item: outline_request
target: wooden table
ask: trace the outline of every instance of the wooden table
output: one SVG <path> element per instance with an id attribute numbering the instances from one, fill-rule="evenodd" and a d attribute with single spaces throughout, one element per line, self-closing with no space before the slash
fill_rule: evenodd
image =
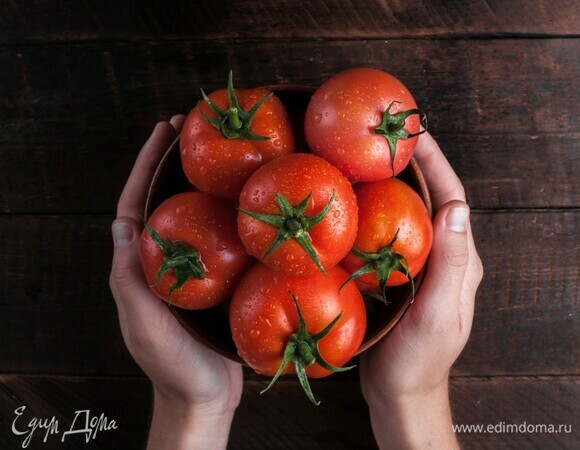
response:
<path id="1" fill-rule="evenodd" d="M 59 436 L 37 429 L 28 448 L 67 448 L 132 449 L 144 446 L 151 406 L 150 385 L 126 350 L 119 331 L 116 309 L 107 283 L 112 252 L 110 230 L 117 199 L 139 149 L 156 122 L 190 110 L 199 97 L 199 88 L 222 88 L 229 67 L 234 70 L 238 87 L 280 83 L 318 84 L 336 72 L 354 66 L 375 66 L 395 74 L 408 86 L 430 119 L 430 128 L 466 186 L 477 243 L 486 271 L 478 296 L 471 340 L 452 370 L 451 395 L 455 423 L 491 426 L 494 432 L 465 433 L 458 436 L 465 448 L 579 448 L 578 230 L 580 138 L 580 5 L 577 0 L 449 1 L 229 1 L 149 2 L 47 1 L 30 2 L 13 0 L 0 3 L 0 428 L 0 449 L 20 448 L 24 438 L 10 431 L 18 408 L 27 407 L 23 417 L 56 418 L 60 424 Z M 257 395 L 266 382 L 247 372 L 243 399 L 231 430 L 231 449 L 270 449 L 375 448 L 356 372 L 313 383 L 322 404 L 317 409 L 308 404 L 294 380 L 281 381 L 266 397 Z M 77 410 L 115 420 L 118 429 L 100 433 L 86 444 L 83 435 L 70 436 L 61 443 L 62 430 L 70 429 Z M 527 429 L 529 425 L 565 425 L 559 434 Z"/>

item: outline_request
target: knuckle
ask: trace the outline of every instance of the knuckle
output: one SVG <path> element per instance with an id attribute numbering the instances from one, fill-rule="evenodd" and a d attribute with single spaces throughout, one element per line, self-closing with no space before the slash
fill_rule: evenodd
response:
<path id="1" fill-rule="evenodd" d="M 443 255 L 446 265 L 452 268 L 463 268 L 467 265 L 469 257 L 467 250 L 455 248 L 447 251 Z"/>
<path id="2" fill-rule="evenodd" d="M 121 289 L 126 288 L 134 283 L 136 279 L 132 269 L 127 267 L 114 267 L 111 273 L 109 281 L 111 287 L 115 286 Z"/>

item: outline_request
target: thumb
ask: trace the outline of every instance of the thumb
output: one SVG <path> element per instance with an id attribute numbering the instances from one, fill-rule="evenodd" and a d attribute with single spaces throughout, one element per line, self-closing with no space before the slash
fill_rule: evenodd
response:
<path id="1" fill-rule="evenodd" d="M 434 232 L 433 245 L 430 256 L 427 274 L 420 293 L 430 298 L 428 302 L 445 314 L 458 309 L 459 305 L 459 300 L 469 258 L 467 233 L 469 217 L 469 207 L 464 201 L 454 200 L 443 205 L 439 210 L 434 221 Z"/>
<path id="2" fill-rule="evenodd" d="M 144 277 L 140 262 L 139 253 L 139 245 L 141 229 L 135 220 L 127 217 L 119 217 L 113 223 L 111 228 L 114 244 L 114 250 L 110 280 L 111 289 L 116 300 L 119 303 L 128 291 L 139 288 L 143 283 Z"/>

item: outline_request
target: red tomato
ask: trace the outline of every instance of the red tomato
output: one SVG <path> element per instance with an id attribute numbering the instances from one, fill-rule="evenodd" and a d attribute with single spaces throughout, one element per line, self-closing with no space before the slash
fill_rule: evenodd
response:
<path id="1" fill-rule="evenodd" d="M 186 118 L 181 134 L 180 143 L 182 166 L 189 181 L 201 191 L 223 198 L 236 199 L 249 176 L 260 166 L 276 157 L 294 152 L 295 148 L 295 140 L 289 117 L 281 101 L 266 89 L 238 89 L 234 91 L 230 72 L 229 87 L 214 92 L 199 102 Z"/>
<path id="2" fill-rule="evenodd" d="M 308 386 L 307 377 L 318 378 L 328 376 L 351 359 L 361 345 L 366 329 L 366 313 L 362 297 L 354 283 L 347 283 L 339 294 L 338 287 L 348 278 L 348 273 L 340 266 L 329 269 L 327 275 L 317 271 L 309 275 L 297 277 L 275 271 L 257 262 L 246 273 L 235 290 L 230 309 L 230 323 L 233 339 L 241 358 L 258 373 L 275 377 L 270 385 L 281 375 L 299 373 L 299 378 L 310 399 L 316 403 Z M 315 335 L 322 332 L 331 326 L 327 334 L 319 339 Z M 298 310 L 302 313 L 304 327 L 301 331 L 300 319 Z M 297 341 L 303 342 L 304 346 L 296 345 Z M 293 295 L 299 308 L 294 304 Z"/>
<path id="3" fill-rule="evenodd" d="M 355 280 L 361 291 L 382 293 L 384 298 L 384 286 L 394 286 L 404 284 L 417 275 L 424 265 L 430 252 L 433 239 L 433 231 L 432 222 L 425 206 L 419 195 L 405 183 L 395 178 L 390 178 L 382 181 L 356 184 L 355 190 L 359 207 L 359 227 L 353 250 L 341 263 L 349 272 L 363 274 Z M 367 255 L 363 258 L 356 256 L 359 251 Z"/>
<path id="4" fill-rule="evenodd" d="M 373 181 L 383 179 L 400 173 L 410 161 L 416 144 L 421 122 L 426 126 L 423 113 L 419 110 L 411 94 L 401 82 L 390 74 L 375 69 L 365 68 L 354 68 L 335 75 L 320 86 L 313 95 L 307 108 L 305 120 L 305 135 L 312 152 L 323 157 L 339 168 L 348 179 L 355 181 Z"/>
<path id="5" fill-rule="evenodd" d="M 238 231 L 247 251 L 270 267 L 296 275 L 302 275 L 318 270 L 327 270 L 339 262 L 349 251 L 356 236 L 357 224 L 357 210 L 356 199 L 350 182 L 333 166 L 323 159 L 311 154 L 297 153 L 275 159 L 257 170 L 246 183 L 240 196 L 238 220 Z"/>
<path id="6" fill-rule="evenodd" d="M 188 309 L 204 309 L 217 305 L 232 294 L 235 283 L 251 262 L 236 232 L 236 214 L 234 209 L 209 195 L 197 192 L 187 192 L 173 196 L 166 200 L 153 212 L 141 237 L 140 248 L 140 257 L 147 281 L 158 296 L 176 306 Z"/>

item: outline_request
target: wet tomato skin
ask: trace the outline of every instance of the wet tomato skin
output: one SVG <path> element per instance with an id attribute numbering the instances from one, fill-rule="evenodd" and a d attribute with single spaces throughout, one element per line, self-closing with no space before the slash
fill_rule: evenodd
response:
<path id="1" fill-rule="evenodd" d="M 204 280 L 191 278 L 180 288 L 171 293 L 170 304 L 187 309 L 205 309 L 219 304 L 231 295 L 236 282 L 251 263 L 252 259 L 246 252 L 236 232 L 236 212 L 234 208 L 211 196 L 198 192 L 186 192 L 172 196 L 159 205 L 148 220 L 148 224 L 165 240 L 184 243 L 198 251 L 201 264 L 205 272 Z M 140 259 L 148 283 L 156 294 L 164 300 L 168 301 L 171 287 L 176 281 L 174 270 L 168 270 L 157 283 L 157 272 L 164 259 L 163 252 L 153 240 L 146 228 L 142 234 L 140 244 Z"/>
<path id="2" fill-rule="evenodd" d="M 199 113 L 215 119 L 216 115 L 203 99 L 198 104 L 187 116 L 180 137 L 180 145 L 182 166 L 188 180 L 199 190 L 222 198 L 237 199 L 244 184 L 249 177 L 258 167 L 275 158 L 295 151 L 295 142 L 294 133 L 286 109 L 278 97 L 272 96 L 259 108 L 253 117 L 250 128 L 255 135 L 266 137 L 266 140 L 251 140 L 243 138 L 228 139 Z M 235 94 L 242 109 L 248 111 L 260 100 L 271 93 L 267 89 L 258 88 L 254 89 L 235 89 Z M 228 89 L 220 89 L 209 94 L 208 97 L 219 107 L 225 109 L 229 107 Z"/>
<path id="3" fill-rule="evenodd" d="M 304 153 L 297 153 L 278 158 L 263 166 L 254 173 L 245 185 L 240 196 L 239 208 L 269 214 L 280 214 L 280 208 L 275 195 L 280 193 L 295 207 L 311 193 L 311 197 L 305 212 L 306 216 L 313 217 L 327 205 L 334 191 L 335 195 L 328 213 L 322 222 L 307 231 L 309 237 L 323 267 L 328 269 L 337 264 L 349 251 L 356 236 L 358 216 L 356 198 L 350 182 L 333 166 L 325 160 L 315 155 Z M 238 231 L 248 253 L 254 256 L 270 267 L 296 275 L 302 275 L 320 270 L 295 239 L 288 240 L 265 258 L 263 257 L 276 237 L 278 231 L 275 227 L 249 216 L 240 211 L 238 215 Z"/>
<path id="4" fill-rule="evenodd" d="M 409 264 L 409 272 L 412 277 L 416 276 L 425 264 L 431 250 L 433 238 L 433 230 L 431 218 L 421 198 L 412 188 L 402 181 L 395 178 L 390 178 L 382 181 L 356 184 L 355 189 L 359 206 L 359 227 L 354 247 L 365 253 L 374 253 L 391 242 L 398 230 L 397 239 L 392 247 L 394 251 L 404 256 Z M 355 280 L 361 291 L 379 292 L 378 280 L 375 273 L 368 273 Z M 351 273 L 359 269 L 364 265 L 363 261 L 350 252 L 341 263 Z M 407 276 L 398 271 L 393 271 L 387 281 L 387 286 L 396 286 L 408 282 Z"/>
<path id="5" fill-rule="evenodd" d="M 230 324 L 233 338 L 241 358 L 258 373 L 272 377 L 280 366 L 289 336 L 298 331 L 299 321 L 296 307 L 289 291 L 294 293 L 305 320 L 307 331 L 312 334 L 320 332 L 342 311 L 342 316 L 327 335 L 319 341 L 319 350 L 326 362 L 338 367 L 343 366 L 357 351 L 364 337 L 366 326 L 366 314 L 362 296 L 353 282 L 346 284 L 339 293 L 338 288 L 348 278 L 348 274 L 341 266 L 335 266 L 325 275 L 318 271 L 306 276 L 294 276 L 275 271 L 260 263 L 256 263 L 246 273 L 236 288 L 230 309 Z M 315 363 L 306 368 L 307 377 L 319 378 L 327 376 L 332 373 Z M 293 364 L 286 364 L 283 374 L 296 373 Z"/>
<path id="6" fill-rule="evenodd" d="M 393 174 L 390 148 L 387 139 L 374 130 L 382 123 L 383 115 L 391 105 L 390 113 L 416 109 L 417 105 L 409 90 L 395 77 L 385 72 L 370 68 L 353 68 L 339 73 L 330 78 L 315 91 L 307 108 L 305 119 L 305 136 L 312 152 L 326 159 L 341 170 L 346 177 L 353 181 L 374 181 L 390 177 L 399 173 L 407 166 L 411 158 L 417 141 L 417 137 L 397 140 Z M 418 133 L 420 129 L 420 119 L 418 114 L 407 117 L 403 128 L 410 133 Z"/>

